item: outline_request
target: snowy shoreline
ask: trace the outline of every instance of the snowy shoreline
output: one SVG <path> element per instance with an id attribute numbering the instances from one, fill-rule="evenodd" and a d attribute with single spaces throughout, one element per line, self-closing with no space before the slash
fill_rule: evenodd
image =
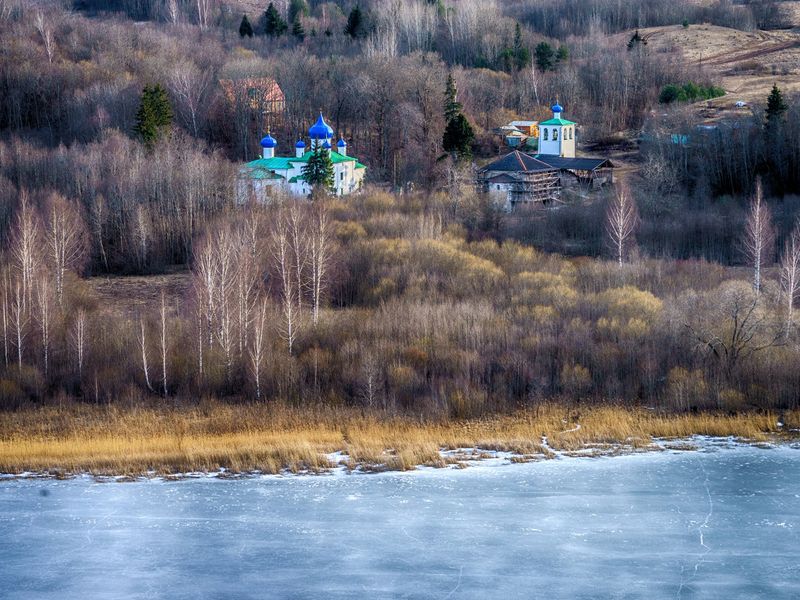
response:
<path id="1" fill-rule="evenodd" d="M 681 453 L 686 452 L 705 452 L 748 447 L 767 449 L 786 447 L 800 450 L 800 441 L 790 440 L 753 441 L 732 436 L 722 437 L 697 435 L 685 438 L 654 438 L 647 446 L 638 446 L 628 443 L 589 444 L 577 450 L 558 450 L 548 445 L 546 435 L 542 439 L 543 452 L 527 454 L 478 447 L 449 449 L 442 448 L 439 452 L 442 462 L 438 464 L 420 464 L 405 470 L 391 468 L 385 464 L 351 463 L 350 456 L 342 450 L 325 455 L 331 467 L 317 471 L 309 470 L 292 471 L 286 468 L 277 473 L 267 473 L 257 470 L 239 472 L 224 468 L 214 471 L 200 471 L 165 474 L 152 471 L 139 475 L 99 475 L 88 472 L 66 473 L 43 471 L 28 471 L 20 473 L 0 473 L 0 483 L 7 481 L 37 479 L 69 479 L 86 478 L 101 482 L 128 482 L 158 480 L 167 481 L 208 478 L 219 479 L 312 477 L 320 477 L 340 475 L 365 475 L 392 472 L 410 473 L 426 470 L 458 470 L 477 467 L 499 467 L 532 462 L 575 459 L 609 458 L 663 452 Z M 387 457 L 393 450 L 386 449 Z"/>

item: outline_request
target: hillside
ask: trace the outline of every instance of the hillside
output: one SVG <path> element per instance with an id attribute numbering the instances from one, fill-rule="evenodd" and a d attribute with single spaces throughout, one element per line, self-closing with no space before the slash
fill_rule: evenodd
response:
<path id="1" fill-rule="evenodd" d="M 640 29 L 640 33 L 647 42 L 649 48 L 658 52 L 678 52 L 702 74 L 707 74 L 727 91 L 727 96 L 707 102 L 697 103 L 703 108 L 713 107 L 713 111 L 703 110 L 702 117 L 706 119 L 717 118 L 732 111 L 749 111 L 749 108 L 737 109 L 734 104 L 739 100 L 752 104 L 760 104 L 764 102 L 773 84 L 777 84 L 786 94 L 800 92 L 800 31 L 794 30 L 747 32 L 703 23 L 685 28 L 680 25 Z M 630 36 L 632 31 L 619 37 Z"/>

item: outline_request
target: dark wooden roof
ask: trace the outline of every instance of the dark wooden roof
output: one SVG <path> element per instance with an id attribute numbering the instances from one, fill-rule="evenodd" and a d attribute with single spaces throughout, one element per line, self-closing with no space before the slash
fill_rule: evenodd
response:
<path id="1" fill-rule="evenodd" d="M 580 157 L 572 158 L 544 155 L 537 155 L 536 159 L 553 167 L 559 169 L 569 170 L 592 171 L 601 168 L 613 168 L 614 166 L 611 161 L 605 158 L 600 158 Z"/>
<path id="2" fill-rule="evenodd" d="M 551 171 L 555 168 L 527 154 L 515 150 L 499 159 L 482 168 L 481 172 L 495 171 L 508 172 L 528 172 Z"/>
<path id="3" fill-rule="evenodd" d="M 489 183 L 511 183 L 519 181 L 512 176 L 505 173 L 501 173 L 485 180 Z"/>

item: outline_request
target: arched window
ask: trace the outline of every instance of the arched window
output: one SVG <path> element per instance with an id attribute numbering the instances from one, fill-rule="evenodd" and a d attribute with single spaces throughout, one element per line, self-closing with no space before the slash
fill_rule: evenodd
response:
<path id="1" fill-rule="evenodd" d="M 553 141 L 557 141 L 558 139 L 558 130 L 559 129 L 555 128 L 553 130 Z"/>
<path id="2" fill-rule="evenodd" d="M 545 128 L 543 130 L 543 140 L 546 141 L 548 140 L 548 130 L 549 129 Z"/>
<path id="3" fill-rule="evenodd" d="M 573 128 L 569 128 L 569 139 L 572 140 L 573 138 Z"/>

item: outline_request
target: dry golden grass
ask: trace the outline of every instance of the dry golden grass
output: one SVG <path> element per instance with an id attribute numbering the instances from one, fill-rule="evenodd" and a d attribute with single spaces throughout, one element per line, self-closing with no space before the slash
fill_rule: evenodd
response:
<path id="1" fill-rule="evenodd" d="M 758 442 L 781 434 L 776 430 L 776 416 L 768 413 L 675 415 L 609 406 L 570 408 L 555 404 L 528 411 L 471 420 L 423 422 L 409 417 L 389 417 L 345 409 L 292 409 L 278 405 L 228 405 L 209 403 L 189 408 L 108 408 L 73 405 L 0 414 L 0 472 L 15 473 L 30 471 L 64 474 L 80 473 L 134 475 L 152 472 L 163 474 L 226 469 L 237 472 L 321 471 L 331 466 L 325 455 L 339 450 L 347 455 L 350 468 L 405 470 L 423 464 L 442 466 L 448 462 L 440 456 L 439 449 L 478 448 L 510 451 L 526 456 L 551 456 L 550 450 L 542 445 L 542 435 L 556 450 L 573 451 L 589 446 L 607 444 L 646 447 L 653 437 L 686 437 L 696 434 L 739 437 Z M 800 421 L 800 413 L 785 415 L 792 424 Z"/>

